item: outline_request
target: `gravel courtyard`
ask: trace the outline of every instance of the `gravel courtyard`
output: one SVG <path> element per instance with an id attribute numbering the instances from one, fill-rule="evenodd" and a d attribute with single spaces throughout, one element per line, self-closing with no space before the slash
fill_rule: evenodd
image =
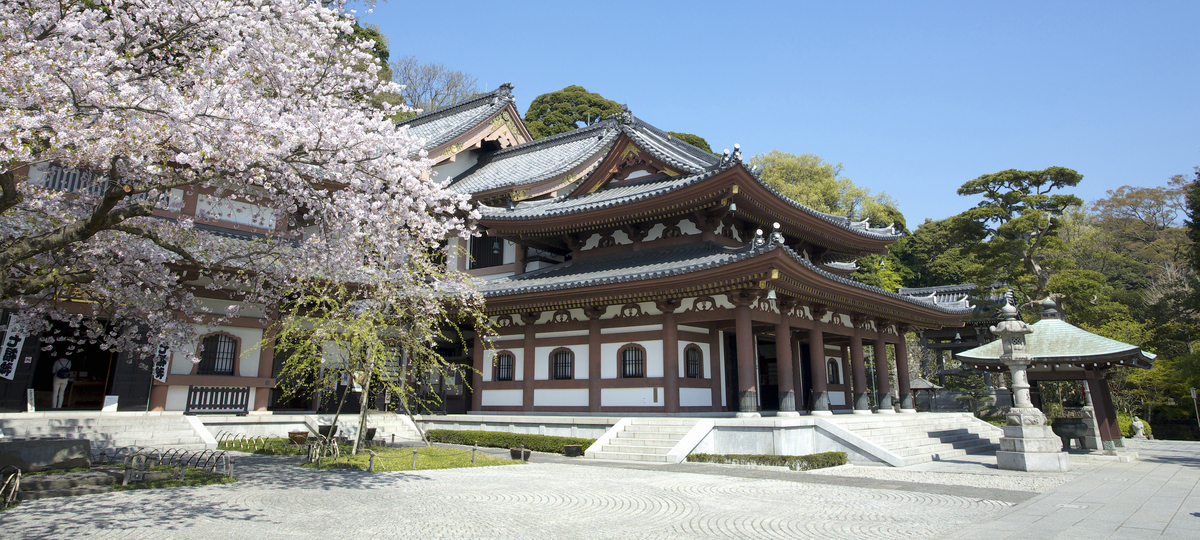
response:
<path id="1" fill-rule="evenodd" d="M 996 515 L 1018 501 L 973 497 L 969 488 L 923 484 L 908 490 L 902 483 L 863 487 L 876 480 L 776 471 L 759 471 L 683 464 L 659 470 L 553 462 L 515 466 L 373 474 L 352 471 L 318 472 L 295 467 L 296 459 L 239 455 L 236 473 L 243 481 L 231 485 L 128 492 L 27 502 L 0 515 L 0 527 L 5 538 L 198 538 L 518 538 L 593 539 L 604 538 L 827 538 L 837 536 L 883 538 L 934 538 Z M 1006 498 L 1024 499 L 1036 494 L 1009 491 Z"/>

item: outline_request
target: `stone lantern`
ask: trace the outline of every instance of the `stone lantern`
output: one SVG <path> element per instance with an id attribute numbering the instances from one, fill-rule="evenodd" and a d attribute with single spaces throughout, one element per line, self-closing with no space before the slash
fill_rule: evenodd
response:
<path id="1" fill-rule="evenodd" d="M 997 453 L 998 467 L 1002 469 L 1028 471 L 1055 471 L 1064 472 L 1069 470 L 1069 458 L 1062 450 L 1062 442 L 1046 424 L 1045 415 L 1031 403 L 1029 378 L 1026 372 L 1032 359 L 1026 348 L 1026 335 L 1035 332 L 1028 324 L 1017 319 L 1017 308 L 1007 303 L 1000 311 L 1001 321 L 990 330 L 1002 340 L 1001 362 L 1010 369 L 1015 406 L 1008 413 L 1000 442 L 1001 448 Z"/>

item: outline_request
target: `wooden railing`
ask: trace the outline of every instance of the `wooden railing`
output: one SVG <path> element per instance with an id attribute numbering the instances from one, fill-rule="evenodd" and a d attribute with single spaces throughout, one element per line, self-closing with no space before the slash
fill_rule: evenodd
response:
<path id="1" fill-rule="evenodd" d="M 186 410 L 184 414 L 231 414 L 244 415 L 248 414 L 249 398 L 249 387 L 207 387 L 189 386 Z"/>

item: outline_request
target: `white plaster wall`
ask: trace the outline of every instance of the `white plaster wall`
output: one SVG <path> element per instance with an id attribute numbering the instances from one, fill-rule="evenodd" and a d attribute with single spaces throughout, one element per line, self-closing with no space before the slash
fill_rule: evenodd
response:
<path id="1" fill-rule="evenodd" d="M 712 397 L 710 389 L 696 388 L 679 388 L 679 402 L 681 407 L 703 406 L 707 407 L 712 405 Z"/>
<path id="2" fill-rule="evenodd" d="M 597 233 L 590 236 L 580 249 L 582 250 L 580 251 L 593 249 L 598 246 L 598 244 L 602 237 L 603 236 Z"/>
<path id="3" fill-rule="evenodd" d="M 192 325 L 198 335 L 202 337 L 207 334 L 214 332 L 224 332 L 237 337 L 240 341 L 237 361 L 238 369 L 237 376 L 244 376 L 257 377 L 260 351 L 260 344 L 263 334 L 261 329 L 230 327 L 221 326 L 217 327 L 209 327 L 201 325 Z M 193 363 L 185 359 L 184 355 L 177 351 L 172 351 L 169 373 L 182 375 L 191 374 Z M 193 342 L 186 345 L 191 352 L 195 353 L 198 347 L 198 342 Z"/>
<path id="4" fill-rule="evenodd" d="M 732 303 L 728 299 L 727 295 L 722 294 L 720 295 L 716 295 L 712 297 L 717 308 L 728 309 L 733 309 L 734 307 Z"/>
<path id="5" fill-rule="evenodd" d="M 249 203 L 200 194 L 197 199 L 196 211 L 198 215 L 224 222 L 261 228 L 271 230 L 275 228 L 276 220 L 274 211 L 270 208 Z"/>
<path id="6" fill-rule="evenodd" d="M 678 356 L 679 378 L 686 378 L 686 361 L 685 350 L 688 346 L 693 344 L 698 346 L 702 352 L 701 371 L 701 377 L 705 379 L 711 379 L 711 370 L 710 365 L 711 359 L 710 348 L 709 344 L 685 341 L 680 340 L 678 343 Z"/>
<path id="7" fill-rule="evenodd" d="M 661 315 L 662 311 L 658 309 L 654 302 L 638 302 L 643 314 L 648 315 Z"/>
<path id="8" fill-rule="evenodd" d="M 659 387 L 649 387 L 645 388 L 601 388 L 601 407 L 616 407 L 620 406 L 635 407 L 645 407 L 664 406 L 663 388 Z M 657 391 L 657 401 L 655 401 L 655 391 Z"/>
<path id="9" fill-rule="evenodd" d="M 523 390 L 519 389 L 510 389 L 508 390 L 483 390 L 481 397 L 481 406 L 523 406 Z"/>
<path id="10" fill-rule="evenodd" d="M 654 325 L 648 325 L 626 326 L 619 327 L 601 328 L 601 334 L 616 334 L 649 331 L 662 331 L 662 324 L 656 324 Z"/>
<path id="11" fill-rule="evenodd" d="M 541 332 L 534 334 L 537 339 L 560 337 L 570 337 L 585 336 L 589 335 L 589 330 L 572 330 L 570 331 Z"/>
<path id="12" fill-rule="evenodd" d="M 685 235 L 698 235 L 702 232 L 696 227 L 695 223 L 689 220 L 685 219 L 680 221 L 679 226 L 681 233 Z"/>
<path id="13" fill-rule="evenodd" d="M 546 346 L 535 348 L 535 371 L 534 376 L 535 380 L 550 380 L 551 361 L 551 352 L 559 348 L 558 346 Z M 573 375 L 575 379 L 587 379 L 588 375 L 588 352 L 589 346 L 585 344 L 578 345 L 564 346 L 574 353 L 574 373 Z"/>
<path id="14" fill-rule="evenodd" d="M 660 238 L 663 232 L 666 228 L 665 224 L 660 223 L 656 223 L 647 233 L 647 235 L 644 241 L 652 241 Z"/>
<path id="15" fill-rule="evenodd" d="M 718 344 L 719 372 L 723 374 L 726 372 L 725 363 L 725 332 L 721 331 L 718 334 Z M 721 405 L 726 406 L 728 401 L 726 394 L 727 392 L 725 383 L 720 385 L 721 397 Z"/>
<path id="16" fill-rule="evenodd" d="M 575 356 L 574 373 L 575 379 L 588 379 L 589 375 L 589 346 L 585 344 L 580 345 L 573 345 L 568 347 L 574 352 Z"/>
<path id="17" fill-rule="evenodd" d="M 515 262 L 516 258 L 516 245 L 508 240 L 502 240 L 503 250 L 503 264 L 511 264 Z"/>
<path id="18" fill-rule="evenodd" d="M 636 342 L 636 343 L 646 349 L 645 368 L 645 374 L 647 378 L 663 376 L 662 340 L 657 340 Z M 618 351 L 628 343 L 606 343 L 601 345 L 601 378 L 608 379 L 614 379 L 619 377 L 619 364 Z"/>
<path id="19" fill-rule="evenodd" d="M 494 342 L 495 350 L 484 350 L 482 377 L 482 381 L 491 381 L 494 369 L 494 356 L 496 352 L 506 350 L 510 352 L 514 355 L 514 380 L 523 380 L 523 341 L 502 341 L 504 342 Z"/>
<path id="20" fill-rule="evenodd" d="M 615 230 L 612 236 L 614 240 L 617 245 L 628 245 L 633 243 L 632 241 L 624 231 L 620 230 Z"/>
<path id="21" fill-rule="evenodd" d="M 535 389 L 534 394 L 534 406 L 585 407 L 589 405 L 589 389 L 585 388 L 578 389 Z"/>
<path id="22" fill-rule="evenodd" d="M 449 161 L 445 161 L 433 168 L 433 174 L 430 178 L 436 182 L 445 182 L 464 172 L 477 163 L 480 155 L 478 151 L 474 150 L 465 150 L 457 153 L 454 158 L 453 162 Z"/>
<path id="23" fill-rule="evenodd" d="M 186 410 L 189 387 L 185 385 L 170 385 L 168 389 L 166 401 L 163 408 L 168 411 L 181 411 Z"/>

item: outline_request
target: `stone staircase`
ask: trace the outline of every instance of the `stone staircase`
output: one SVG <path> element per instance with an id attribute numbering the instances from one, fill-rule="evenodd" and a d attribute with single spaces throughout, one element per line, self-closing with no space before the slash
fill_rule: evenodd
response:
<path id="1" fill-rule="evenodd" d="M 695 419 L 679 418 L 631 418 L 627 424 L 616 426 L 606 434 L 607 440 L 598 441 L 600 450 L 587 452 L 587 457 L 598 459 L 621 460 L 668 463 L 673 461 L 667 457 L 670 452 L 699 421 Z"/>
<path id="2" fill-rule="evenodd" d="M 89 440 L 92 449 L 100 449 L 136 446 L 151 448 L 180 448 L 188 450 L 202 450 L 210 447 L 189 418 L 181 414 L 129 413 L 105 413 L 85 411 L 56 413 L 24 413 L 0 414 L 0 436 L 7 438 L 57 437 Z"/>
<path id="3" fill-rule="evenodd" d="M 937 460 L 943 460 L 970 454 L 990 453 L 999 449 L 999 437 L 1003 434 L 1000 429 L 975 418 L 970 413 L 924 413 L 915 415 L 838 416 L 836 423 L 854 434 L 903 458 L 906 466 Z"/>

